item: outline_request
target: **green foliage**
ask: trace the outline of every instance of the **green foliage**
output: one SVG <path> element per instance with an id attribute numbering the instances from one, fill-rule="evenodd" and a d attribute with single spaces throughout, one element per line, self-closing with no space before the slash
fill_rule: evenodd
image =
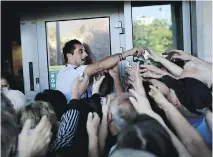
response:
<path id="1" fill-rule="evenodd" d="M 138 22 L 140 21 L 135 21 L 133 24 L 133 42 L 134 46 L 141 46 L 145 48 L 150 48 L 154 51 L 160 54 L 161 54 L 167 50 L 171 49 L 173 45 L 172 38 L 172 34 L 171 25 L 168 24 L 167 20 L 163 19 L 159 20 L 160 19 L 155 19 L 149 24 L 145 24 Z"/>

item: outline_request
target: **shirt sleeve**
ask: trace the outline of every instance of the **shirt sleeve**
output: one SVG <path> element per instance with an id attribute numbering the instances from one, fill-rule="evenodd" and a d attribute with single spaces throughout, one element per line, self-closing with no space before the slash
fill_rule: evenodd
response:
<path id="1" fill-rule="evenodd" d="M 60 123 L 56 138 L 56 140 L 51 144 L 49 148 L 49 152 L 56 151 L 61 148 L 66 147 L 72 146 L 73 139 L 76 132 L 77 127 L 79 119 L 80 112 L 78 110 L 74 109 L 69 109 L 71 110 L 67 110 L 62 116 L 61 119 L 61 123 Z"/>

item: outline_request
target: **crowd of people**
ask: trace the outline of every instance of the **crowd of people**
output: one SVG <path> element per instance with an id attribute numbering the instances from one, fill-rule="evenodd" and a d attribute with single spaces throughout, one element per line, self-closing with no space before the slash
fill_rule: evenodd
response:
<path id="1" fill-rule="evenodd" d="M 57 90 L 53 90 L 47 89 L 37 94 L 34 100 L 29 103 L 22 92 L 10 88 L 10 84 L 6 77 L 1 76 L 1 153 L 2 157 L 95 157 L 196 157 L 211 157 L 212 151 L 212 63 L 204 61 L 181 50 L 172 50 L 165 52 L 166 58 L 147 48 L 137 47 L 122 53 L 109 56 L 97 62 L 92 62 L 87 65 L 88 55 L 82 44 L 76 40 L 71 40 L 64 45 L 63 52 L 66 65 L 58 74 L 56 85 Z M 122 77 L 119 67 L 119 63 L 129 56 L 143 56 L 146 50 L 149 54 L 148 59 L 161 65 L 133 63 L 125 69 L 126 78 Z"/>

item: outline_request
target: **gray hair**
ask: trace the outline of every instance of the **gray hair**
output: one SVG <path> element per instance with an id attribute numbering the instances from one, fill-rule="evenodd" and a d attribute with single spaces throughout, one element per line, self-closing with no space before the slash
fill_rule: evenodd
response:
<path id="1" fill-rule="evenodd" d="M 110 106 L 110 110 L 112 114 L 112 117 L 115 122 L 120 129 L 121 129 L 127 126 L 131 120 L 135 118 L 137 114 L 137 113 L 133 106 L 130 102 L 128 98 L 133 95 L 129 94 L 131 93 L 123 93 L 122 95 L 116 98 L 111 102 Z M 124 107 L 128 107 L 128 112 L 127 112 L 122 109 L 123 105 Z M 125 102 L 127 102 L 127 104 L 122 104 Z"/>

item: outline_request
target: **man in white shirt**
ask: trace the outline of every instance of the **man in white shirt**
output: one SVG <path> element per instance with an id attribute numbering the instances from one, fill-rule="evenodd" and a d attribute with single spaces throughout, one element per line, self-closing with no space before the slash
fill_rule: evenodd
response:
<path id="1" fill-rule="evenodd" d="M 71 40 L 66 43 L 63 49 L 63 53 L 66 65 L 67 66 L 63 68 L 59 71 L 56 82 L 56 89 L 62 92 L 65 96 L 68 104 L 71 99 L 71 91 L 73 82 L 76 77 L 79 76 L 83 79 L 87 79 L 91 76 L 101 71 L 112 68 L 114 66 L 120 61 L 124 59 L 129 56 L 137 55 L 138 56 L 143 54 L 144 53 L 144 49 L 139 47 L 136 47 L 121 54 L 117 54 L 109 56 L 95 63 L 89 65 L 85 65 L 86 63 L 86 57 L 88 57 L 88 55 L 85 50 L 81 42 L 75 39 Z"/>

